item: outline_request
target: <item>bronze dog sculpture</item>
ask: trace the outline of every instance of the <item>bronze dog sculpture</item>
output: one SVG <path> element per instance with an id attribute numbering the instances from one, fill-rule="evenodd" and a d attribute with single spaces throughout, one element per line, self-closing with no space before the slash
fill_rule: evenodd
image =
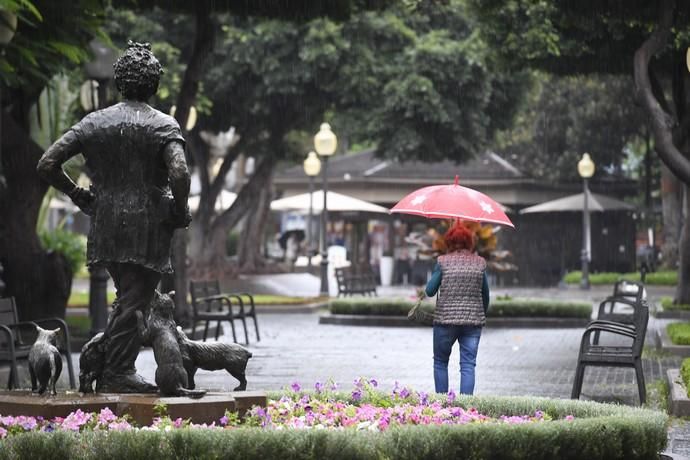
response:
<path id="1" fill-rule="evenodd" d="M 245 391 L 247 383 L 245 372 L 248 360 L 253 354 L 246 349 L 236 343 L 216 342 L 203 342 L 190 340 L 178 325 L 177 334 L 183 359 L 183 363 L 188 375 L 188 388 L 193 389 L 195 386 L 194 375 L 199 368 L 212 371 L 224 369 L 239 381 L 239 385 L 233 391 Z"/>
<path id="2" fill-rule="evenodd" d="M 62 359 L 60 353 L 56 347 L 57 333 L 60 329 L 46 330 L 36 325 L 38 336 L 35 342 L 30 349 L 28 358 L 30 375 L 32 386 L 32 392 L 36 392 L 38 386 L 38 393 L 42 395 L 49 386 L 51 395 L 56 395 L 56 383 L 62 371 Z"/>

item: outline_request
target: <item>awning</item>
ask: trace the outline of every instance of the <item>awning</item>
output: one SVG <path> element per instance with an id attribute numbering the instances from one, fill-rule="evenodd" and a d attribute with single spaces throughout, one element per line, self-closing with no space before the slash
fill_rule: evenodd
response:
<path id="1" fill-rule="evenodd" d="M 388 214 L 388 209 L 384 207 L 362 200 L 353 197 L 330 191 L 327 191 L 327 206 L 329 212 L 350 212 L 355 211 Z M 282 211 L 309 212 L 310 204 L 310 193 L 301 194 L 279 199 L 271 202 L 271 210 L 278 211 Z M 322 212 L 323 208 L 323 190 L 313 191 L 313 213 L 318 214 Z"/>
<path id="2" fill-rule="evenodd" d="M 582 212 L 584 207 L 584 193 L 581 193 L 550 201 L 522 209 L 519 214 L 557 212 L 578 211 Z M 616 211 L 635 210 L 634 206 L 614 198 L 589 192 L 588 195 L 588 210 L 592 212 Z"/>

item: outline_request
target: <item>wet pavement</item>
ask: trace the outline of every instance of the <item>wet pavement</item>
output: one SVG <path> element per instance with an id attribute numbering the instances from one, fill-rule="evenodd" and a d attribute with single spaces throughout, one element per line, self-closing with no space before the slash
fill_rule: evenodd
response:
<path id="1" fill-rule="evenodd" d="M 248 389 L 261 390 L 277 390 L 296 382 L 307 388 L 330 379 L 345 389 L 351 388 L 353 381 L 359 377 L 375 378 L 385 390 L 391 388 L 397 383 L 425 392 L 433 391 L 431 328 L 389 328 L 317 324 L 319 315 L 326 312 L 292 313 L 283 311 L 279 313 L 264 313 L 259 316 L 261 341 L 257 343 L 251 326 L 249 350 L 254 354 L 247 367 Z M 486 327 L 482 335 L 477 362 L 475 393 L 489 395 L 527 395 L 566 398 L 570 396 L 582 329 L 515 329 Z M 582 399 L 637 405 L 637 388 L 632 368 L 588 368 L 585 374 Z M 585 291 L 575 287 L 560 289 L 492 288 L 492 296 L 509 295 L 517 297 L 550 298 L 599 302 L 612 291 L 608 285 Z M 647 337 L 648 344 L 644 362 L 646 384 L 655 384 L 664 379 L 666 369 L 678 367 L 682 359 L 654 352 L 653 340 L 655 328 L 663 326 L 664 322 L 651 317 Z M 678 459 L 690 454 L 690 422 L 675 419 L 669 433 L 669 453 Z M 231 390 L 238 382 L 224 371 L 211 372 L 199 370 L 196 377 L 197 387 L 218 390 Z M 285 279 L 298 295 L 308 295 L 319 284 L 307 275 L 292 274 Z M 150 381 L 154 381 L 155 363 L 151 350 L 142 350 L 136 364 L 140 373 Z M 378 291 L 380 296 L 410 297 L 415 295 L 415 286 L 383 288 Z M 459 354 L 456 348 L 451 356 L 449 371 L 451 388 L 459 389 Z M 663 295 L 672 295 L 674 289 L 651 287 L 648 293 L 649 302 L 656 302 Z M 258 283 L 250 286 L 257 292 L 262 284 Z M 272 284 L 282 284 L 273 276 Z M 224 335 L 220 340 L 232 340 Z"/>

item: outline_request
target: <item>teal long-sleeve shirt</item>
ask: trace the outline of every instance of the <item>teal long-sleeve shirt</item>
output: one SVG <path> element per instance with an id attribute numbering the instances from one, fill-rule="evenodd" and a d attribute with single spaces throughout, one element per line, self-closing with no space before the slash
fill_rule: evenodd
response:
<path id="1" fill-rule="evenodd" d="M 425 292 L 428 297 L 431 297 L 435 295 L 440 287 L 442 279 L 442 271 L 440 266 L 437 262 L 433 270 L 431 277 L 426 285 Z M 488 311 L 490 298 L 489 287 L 486 272 L 483 272 L 483 278 L 481 291 L 484 310 L 485 314 Z"/>

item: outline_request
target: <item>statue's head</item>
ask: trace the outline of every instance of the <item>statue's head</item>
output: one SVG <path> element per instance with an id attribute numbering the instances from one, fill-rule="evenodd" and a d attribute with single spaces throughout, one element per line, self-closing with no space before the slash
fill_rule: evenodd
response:
<path id="1" fill-rule="evenodd" d="M 148 43 L 136 43 L 129 40 L 128 47 L 124 54 L 118 59 L 114 65 L 115 72 L 114 76 L 116 85 L 119 91 L 125 99 L 140 101 L 146 101 L 156 93 L 159 84 L 160 76 L 163 72 L 162 66 L 151 51 L 151 45 Z"/>

